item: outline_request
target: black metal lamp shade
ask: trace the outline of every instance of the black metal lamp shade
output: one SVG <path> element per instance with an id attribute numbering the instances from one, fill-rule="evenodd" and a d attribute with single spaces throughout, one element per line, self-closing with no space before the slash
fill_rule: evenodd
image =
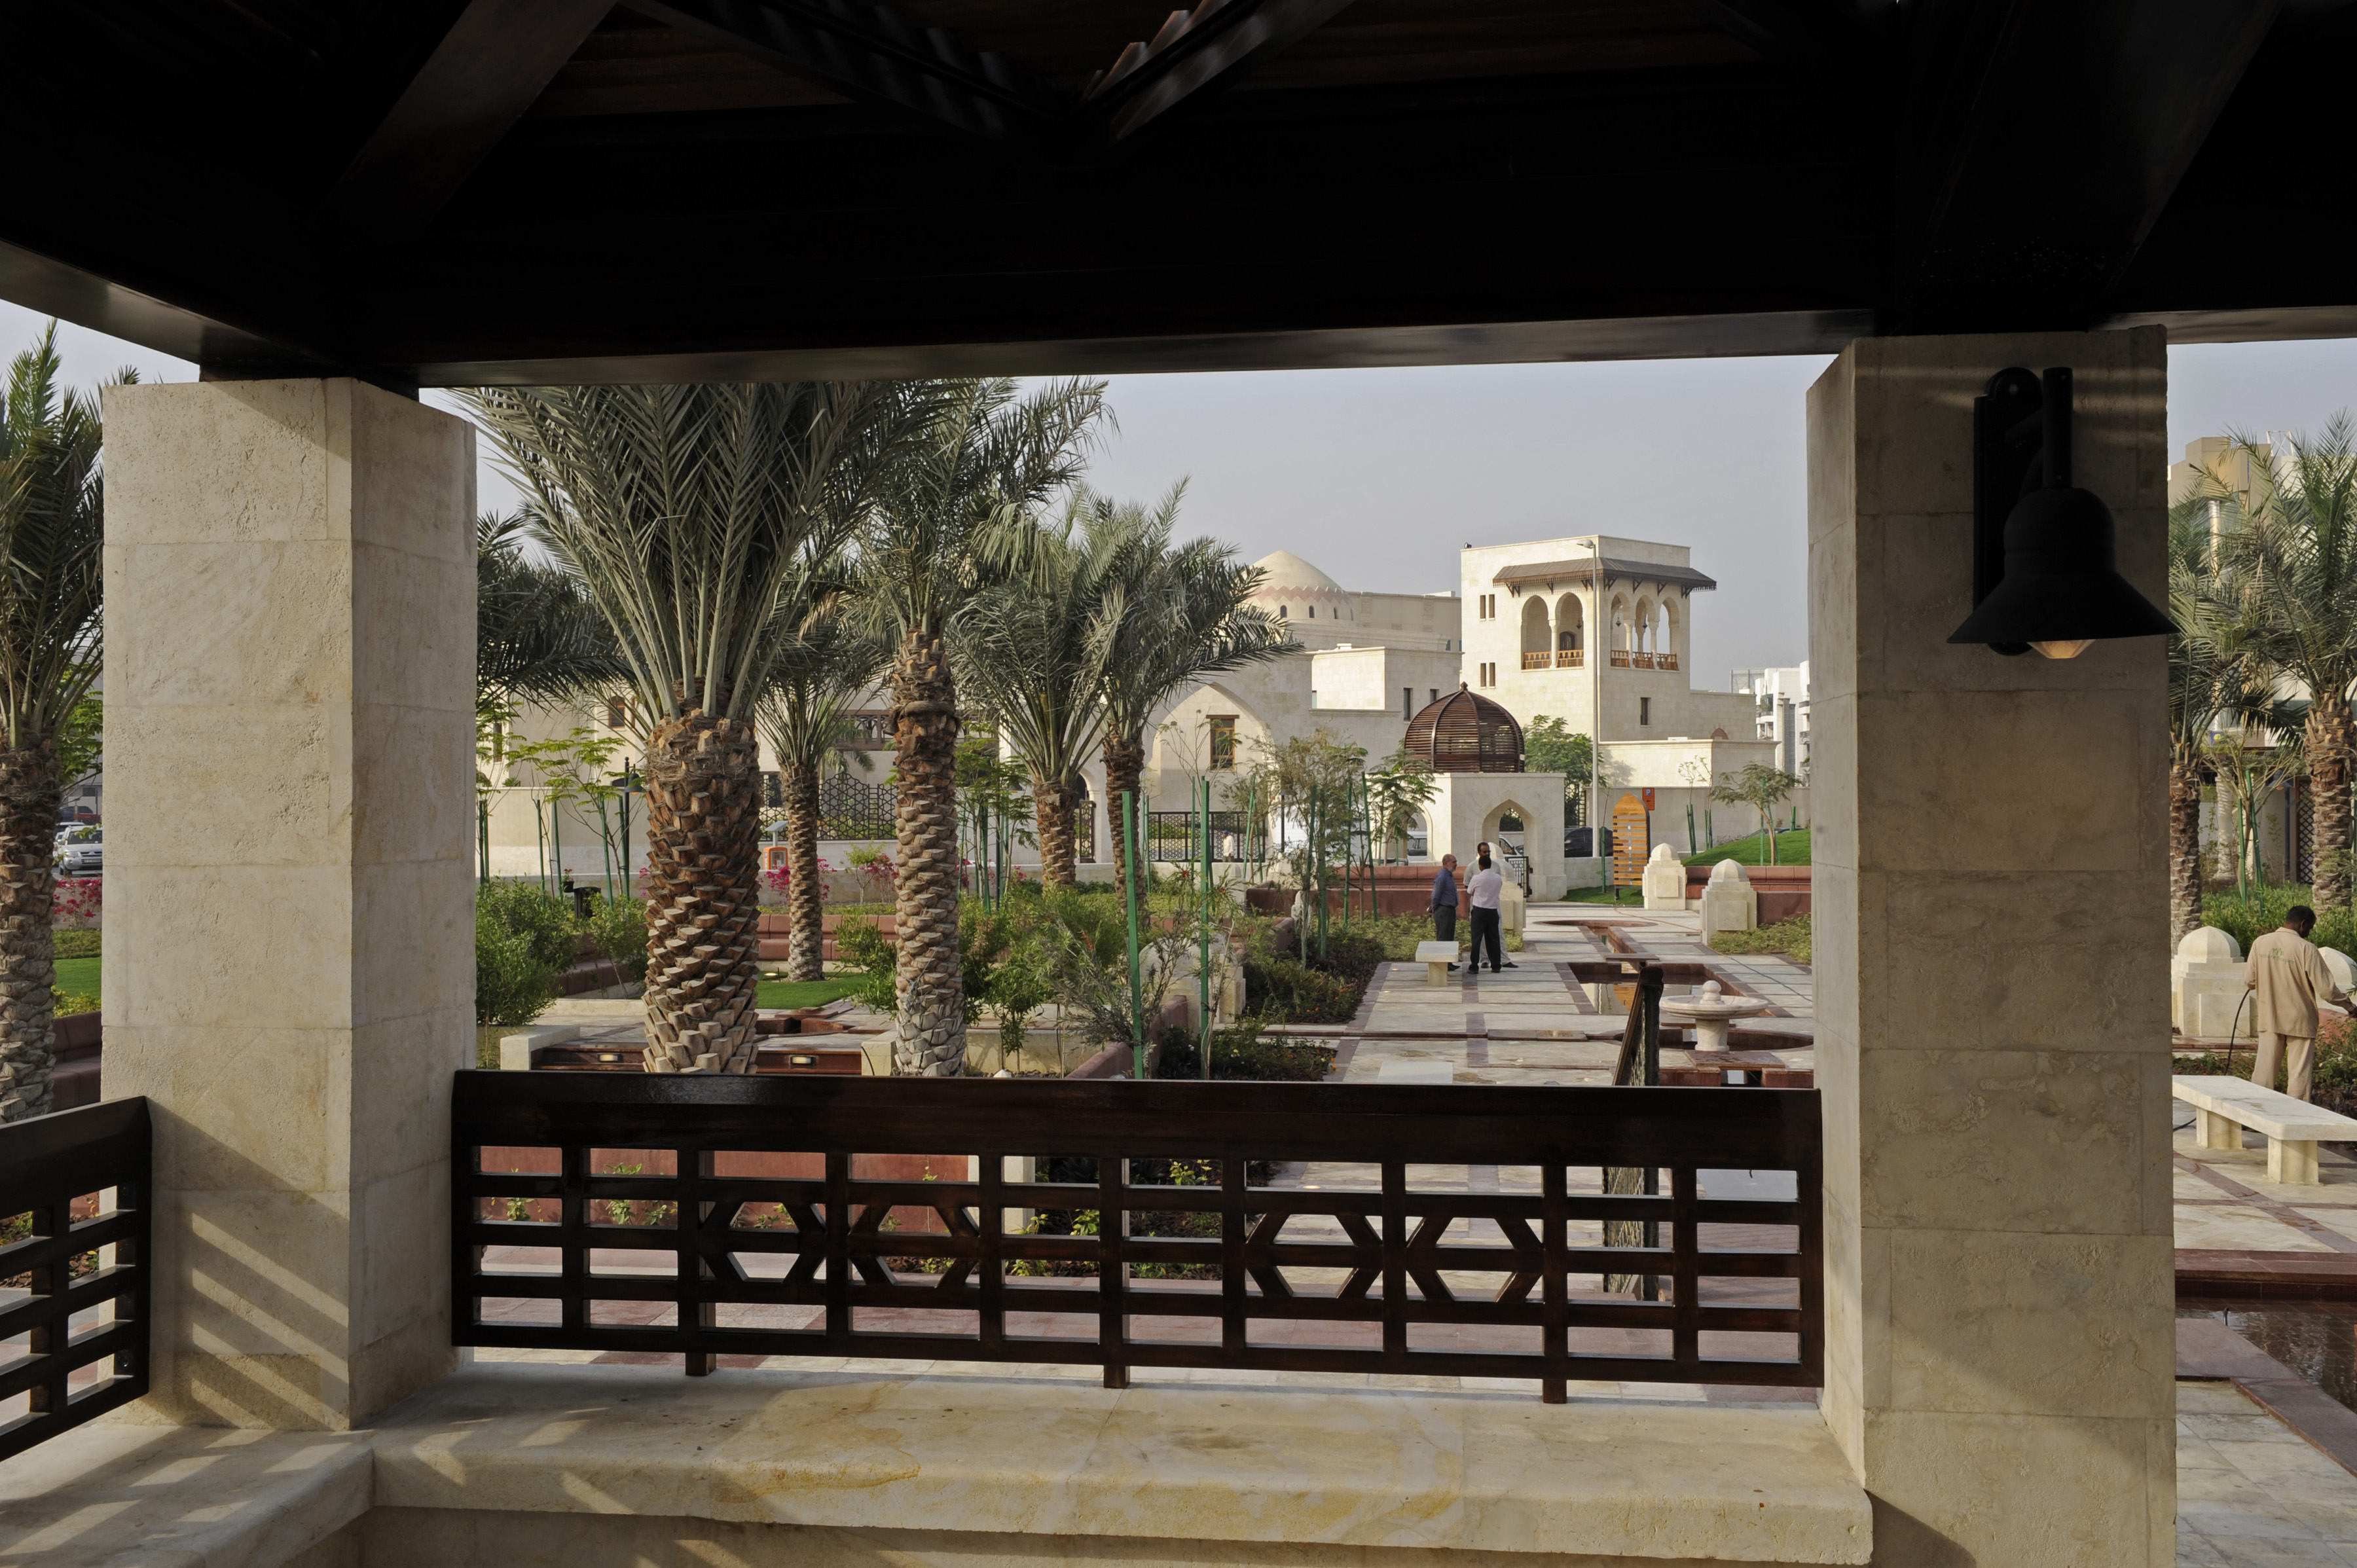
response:
<path id="1" fill-rule="evenodd" d="M 2026 643 L 2052 656 L 2062 644 L 2078 643 L 2066 658 L 2092 640 L 2171 633 L 2175 625 L 2116 572 L 2114 521 L 2108 507 L 2093 493 L 2074 488 L 2035 489 L 2018 503 L 2005 527 L 2005 576 L 1948 640 L 1956 643 Z"/>
<path id="2" fill-rule="evenodd" d="M 2049 658 L 2073 658 L 2094 640 L 2172 633 L 2175 624 L 2116 571 L 2115 520 L 2100 497 L 2071 484 L 2071 371 L 2060 367 L 2046 372 L 2042 413 L 2045 438 L 2039 458 L 2026 478 L 2044 479 L 2043 487 L 2025 489 L 2003 523 L 2003 574 L 1978 600 L 1973 612 L 1948 639 L 1956 644 L 1986 643 L 2012 654 L 2032 648 Z"/>

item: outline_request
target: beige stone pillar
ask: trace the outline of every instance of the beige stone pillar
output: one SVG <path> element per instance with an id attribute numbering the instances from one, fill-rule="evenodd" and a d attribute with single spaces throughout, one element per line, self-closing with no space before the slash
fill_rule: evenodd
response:
<path id="1" fill-rule="evenodd" d="M 1841 355 L 1808 394 L 1818 1079 L 1826 1112 L 1829 1349 L 1824 1411 L 1875 1500 L 1878 1565 L 2170 1564 L 2176 1562 L 2165 791 L 2168 756 L 2162 639 L 2103 642 L 2069 662 L 1945 642 L 1971 607 L 1972 401 L 2006 365 L 2076 368 L 2076 478 L 2114 508 L 2123 572 L 2155 602 L 2164 601 L 2166 357 L 2160 330 L 1860 340 Z"/>
<path id="2" fill-rule="evenodd" d="M 154 1420 L 282 1427 L 346 1428 L 455 1368 L 448 1322 L 448 1112 L 451 1074 L 471 1056 L 471 888 L 474 454 L 464 422 L 360 382 L 311 380 L 134 386 L 106 392 L 109 839 L 105 1092 L 154 1102 L 157 1200 Z"/>

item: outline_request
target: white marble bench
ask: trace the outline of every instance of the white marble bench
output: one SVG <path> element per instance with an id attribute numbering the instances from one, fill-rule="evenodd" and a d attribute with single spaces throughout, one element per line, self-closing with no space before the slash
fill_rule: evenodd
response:
<path id="1" fill-rule="evenodd" d="M 2241 1149 L 2244 1128 L 2260 1133 L 2268 1139 L 2268 1179 L 2286 1185 L 2319 1184 L 2317 1144 L 2320 1140 L 2357 1140 L 2357 1121 L 2235 1077 L 2179 1075 L 2172 1078 L 2173 1097 L 2195 1106 L 2199 1113 L 2198 1142 L 2202 1148 Z"/>
<path id="2" fill-rule="evenodd" d="M 1415 961 L 1427 964 L 1427 983 L 1437 986 L 1448 983 L 1448 966 L 1455 962 L 1458 956 L 1458 948 L 1454 941 L 1427 940 L 1419 942 L 1415 954 Z"/>

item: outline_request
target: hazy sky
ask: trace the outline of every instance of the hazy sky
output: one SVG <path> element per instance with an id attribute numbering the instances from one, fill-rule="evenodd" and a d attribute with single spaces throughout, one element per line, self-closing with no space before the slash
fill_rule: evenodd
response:
<path id="1" fill-rule="evenodd" d="M 1797 662 L 1805 651 L 1803 392 L 1828 360 L 1808 358 L 1117 377 L 1109 394 L 1121 426 L 1094 462 L 1091 483 L 1108 493 L 1146 499 L 1188 478 L 1182 529 L 1228 540 L 1250 558 L 1291 549 L 1350 588 L 1422 593 L 1456 587 L 1458 547 L 1601 532 L 1690 545 L 1695 564 L 1722 585 L 1696 602 L 1693 681 L 1720 686 L 1731 668 Z M 2357 340 L 2186 347 L 2171 350 L 2170 447 L 2231 427 L 2255 431 L 2311 428 L 2357 400 Z M 192 380 L 193 367 L 77 328 L 59 330 L 70 381 L 85 386 L 130 362 L 148 380 Z M 40 317 L 0 303 L 0 349 L 12 353 L 39 331 Z M 487 471 L 480 492 L 485 505 L 501 505 L 511 492 Z"/>

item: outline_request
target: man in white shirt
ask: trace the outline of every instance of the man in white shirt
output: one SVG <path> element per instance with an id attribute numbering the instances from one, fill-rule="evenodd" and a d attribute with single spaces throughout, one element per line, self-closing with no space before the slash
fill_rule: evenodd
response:
<path id="1" fill-rule="evenodd" d="M 1490 954 L 1492 973 L 1504 968 L 1500 906 L 1503 876 L 1494 866 L 1491 856 L 1485 853 L 1479 856 L 1478 869 L 1469 880 L 1471 908 L 1471 971 L 1479 973 L 1485 941 Z"/>

